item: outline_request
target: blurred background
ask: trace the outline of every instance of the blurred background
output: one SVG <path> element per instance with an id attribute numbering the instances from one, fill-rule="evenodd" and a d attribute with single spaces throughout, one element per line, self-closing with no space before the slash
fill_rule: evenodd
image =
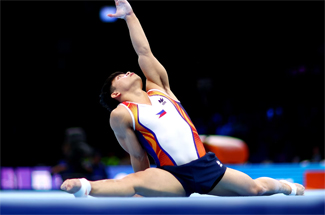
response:
<path id="1" fill-rule="evenodd" d="M 144 29 L 154 54 L 167 70 L 172 90 L 187 111 L 201 135 L 221 135 L 239 138 L 245 142 L 249 150 L 248 163 L 282 163 L 319 162 L 324 159 L 324 2 L 272 2 L 178 1 L 130 1 L 132 6 Z M 125 21 L 105 22 L 100 19 L 100 10 L 106 6 L 114 6 L 114 1 L 54 1 L 11 2 L 3 1 L 1 7 L 1 167 L 29 167 L 46 166 L 57 167 L 53 172 L 67 171 L 64 166 L 67 162 L 67 137 L 71 129 L 82 134 L 80 146 L 84 174 L 94 171 L 91 166 L 99 160 L 106 165 L 116 165 L 129 164 L 127 155 L 119 145 L 109 125 L 109 113 L 99 103 L 99 94 L 102 86 L 109 74 L 117 70 L 135 72 L 144 78 L 138 65 L 137 57 L 130 40 Z"/>

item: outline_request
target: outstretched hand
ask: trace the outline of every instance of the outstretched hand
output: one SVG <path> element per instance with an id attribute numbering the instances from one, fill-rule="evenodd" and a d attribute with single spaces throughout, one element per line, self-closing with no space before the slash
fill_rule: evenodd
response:
<path id="1" fill-rule="evenodd" d="M 125 15 L 129 15 L 133 13 L 132 7 L 131 6 L 128 2 L 127 0 L 115 0 L 116 8 L 116 13 L 114 14 L 108 14 L 109 17 L 112 17 L 124 19 L 127 16 Z"/>

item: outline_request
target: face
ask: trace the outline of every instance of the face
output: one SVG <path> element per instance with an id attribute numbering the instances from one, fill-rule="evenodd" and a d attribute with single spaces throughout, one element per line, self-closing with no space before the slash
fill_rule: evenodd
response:
<path id="1" fill-rule="evenodd" d="M 139 88 L 138 87 L 142 88 L 142 81 L 140 77 L 134 73 L 130 72 L 125 73 L 127 74 L 121 74 L 116 76 L 112 82 L 112 86 L 115 87 L 115 91 L 111 94 L 118 93 L 124 93 L 135 88 Z"/>

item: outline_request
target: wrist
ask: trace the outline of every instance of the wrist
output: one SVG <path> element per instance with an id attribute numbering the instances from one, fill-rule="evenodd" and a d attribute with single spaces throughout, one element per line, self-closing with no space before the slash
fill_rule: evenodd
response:
<path id="1" fill-rule="evenodd" d="M 135 16 L 134 12 L 132 12 L 127 14 L 126 14 L 123 19 L 127 21 L 129 19 L 133 19 L 137 17 Z"/>

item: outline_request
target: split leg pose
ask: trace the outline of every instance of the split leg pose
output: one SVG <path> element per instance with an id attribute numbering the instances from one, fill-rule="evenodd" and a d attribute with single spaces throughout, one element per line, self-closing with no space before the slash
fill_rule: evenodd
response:
<path id="1" fill-rule="evenodd" d="M 304 195 L 304 187 L 300 184 L 281 181 L 266 177 L 258 178 L 254 180 L 245 173 L 229 168 L 222 164 L 214 154 L 206 152 L 195 127 L 179 101 L 173 93 L 170 88 L 167 72 L 153 54 L 141 25 L 132 8 L 126 0 L 115 0 L 117 9 L 115 14 L 109 14 L 109 16 L 124 19 L 128 27 L 132 44 L 138 56 L 138 61 L 141 69 L 146 78 L 146 91 L 142 90 L 143 83 L 140 77 L 132 72 L 116 72 L 110 75 L 104 84 L 100 97 L 102 105 L 110 111 L 110 125 L 121 147 L 130 154 L 131 163 L 135 173 L 118 180 L 111 179 L 96 181 L 88 181 L 84 179 L 69 179 L 63 182 L 61 189 L 76 196 L 131 196 L 138 195 L 152 197 L 166 197 L 171 196 L 185 197 L 193 193 L 208 194 L 219 196 L 250 196 L 271 195 L 281 193 L 288 195 Z M 148 154 L 155 160 L 158 168 L 150 168 Z M 120 104 L 112 108 L 112 100 Z"/>

